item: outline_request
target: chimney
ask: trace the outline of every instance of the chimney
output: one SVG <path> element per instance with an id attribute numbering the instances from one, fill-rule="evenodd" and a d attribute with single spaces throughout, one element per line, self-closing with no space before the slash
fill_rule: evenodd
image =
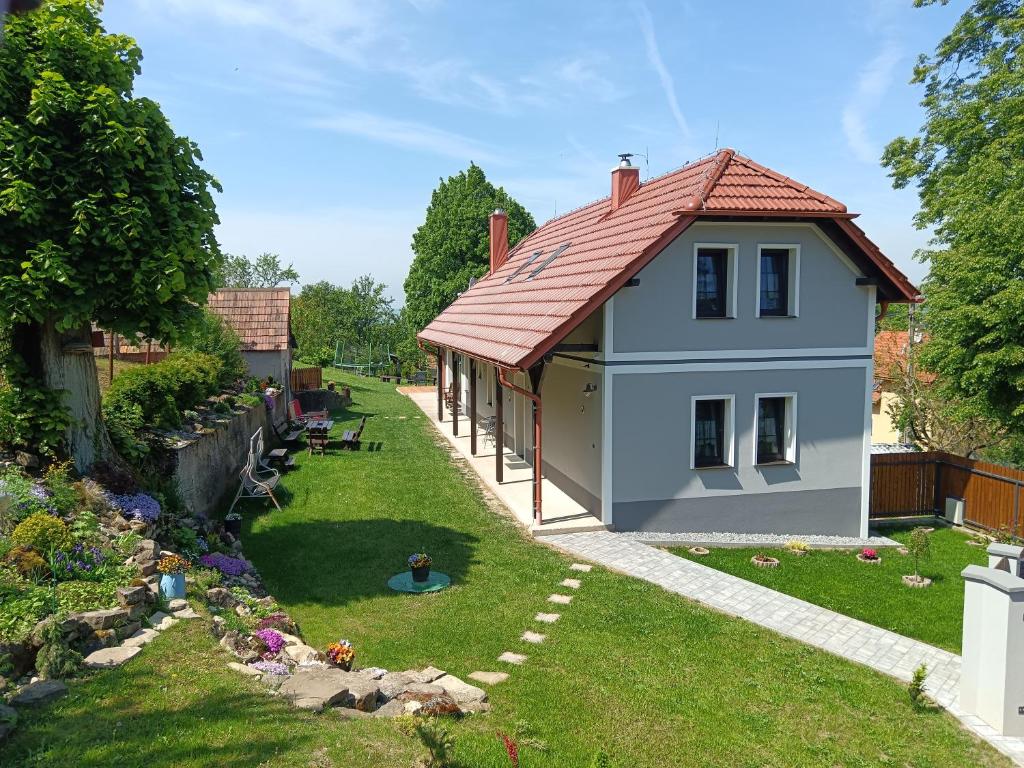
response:
<path id="1" fill-rule="evenodd" d="M 632 155 L 628 153 L 619 154 L 620 163 L 612 172 L 611 211 L 615 211 L 625 203 L 628 199 L 640 186 L 639 169 L 632 166 L 629 159 Z"/>
<path id="2" fill-rule="evenodd" d="M 490 216 L 489 226 L 490 238 L 490 273 L 494 273 L 507 261 L 509 249 L 508 244 L 508 218 L 506 212 L 501 209 L 496 209 Z"/>

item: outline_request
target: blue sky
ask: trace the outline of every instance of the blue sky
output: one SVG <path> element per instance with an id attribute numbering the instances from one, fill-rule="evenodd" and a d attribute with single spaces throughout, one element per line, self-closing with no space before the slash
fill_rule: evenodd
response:
<path id="1" fill-rule="evenodd" d="M 453 0 L 109 0 L 103 16 L 108 30 L 134 35 L 146 55 L 136 92 L 159 101 L 177 131 L 196 141 L 225 192 L 217 197 L 221 246 L 231 253 L 279 252 L 309 282 L 323 279 L 346 284 L 361 273 L 373 273 L 401 301 L 403 280 L 412 257 L 409 245 L 437 182 L 475 162 L 531 211 L 539 222 L 609 193 L 609 172 L 619 152 L 637 152 L 644 176 L 663 173 L 716 149 L 725 145 L 845 202 L 871 237 L 916 281 L 924 271 L 910 256 L 928 237 L 911 225 L 918 201 L 913 190 L 894 191 L 877 160 L 886 141 L 920 127 L 920 88 L 907 84 L 917 54 L 932 50 L 966 4 L 955 0 L 946 8 L 913 9 L 911 0 L 655 2 L 457 2 Z"/>

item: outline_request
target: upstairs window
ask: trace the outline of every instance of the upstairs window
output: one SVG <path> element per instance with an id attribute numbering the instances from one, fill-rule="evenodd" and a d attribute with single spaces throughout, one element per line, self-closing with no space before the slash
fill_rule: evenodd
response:
<path id="1" fill-rule="evenodd" d="M 799 246 L 759 246 L 757 317 L 797 317 L 798 293 Z"/>
<path id="2" fill-rule="evenodd" d="M 731 396 L 702 396 L 692 398 L 691 468 L 723 467 L 732 465 L 733 457 L 733 400 Z"/>
<path id="3" fill-rule="evenodd" d="M 694 269 L 694 302 L 693 315 L 694 319 L 711 318 L 726 318 L 735 317 L 734 304 L 735 298 L 735 260 L 736 246 L 698 244 L 695 248 Z"/>
<path id="4" fill-rule="evenodd" d="M 756 414 L 755 463 L 760 465 L 795 461 L 795 409 L 796 397 L 794 393 L 784 394 L 756 395 Z"/>

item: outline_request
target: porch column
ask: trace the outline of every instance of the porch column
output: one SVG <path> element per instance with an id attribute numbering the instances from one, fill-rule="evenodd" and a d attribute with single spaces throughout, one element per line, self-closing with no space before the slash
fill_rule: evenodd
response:
<path id="1" fill-rule="evenodd" d="M 437 347 L 437 375 L 436 379 L 437 387 L 437 401 L 438 421 L 443 423 L 444 407 L 443 397 L 444 379 L 444 349 L 441 347 Z"/>
<path id="2" fill-rule="evenodd" d="M 503 455 L 504 447 L 503 443 L 504 437 L 503 414 L 503 390 L 496 368 L 495 373 L 495 417 L 494 436 L 496 453 L 495 466 L 495 480 L 500 484 L 503 480 Z"/>
<path id="3" fill-rule="evenodd" d="M 452 394 L 453 392 L 452 405 L 453 435 L 457 437 L 459 434 L 459 420 L 460 392 L 461 386 L 458 356 L 453 351 L 452 358 Z"/>
<path id="4" fill-rule="evenodd" d="M 469 365 L 469 379 L 470 383 L 469 390 L 470 438 L 471 455 L 476 455 L 477 451 L 477 390 L 476 363 L 475 359 L 470 358 Z"/>

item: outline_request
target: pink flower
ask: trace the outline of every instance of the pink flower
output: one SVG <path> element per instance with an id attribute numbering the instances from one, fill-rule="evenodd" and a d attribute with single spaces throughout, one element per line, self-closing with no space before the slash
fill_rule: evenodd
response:
<path id="1" fill-rule="evenodd" d="M 876 550 L 869 548 L 863 548 L 861 554 L 864 559 L 873 560 L 878 559 L 878 555 Z"/>

